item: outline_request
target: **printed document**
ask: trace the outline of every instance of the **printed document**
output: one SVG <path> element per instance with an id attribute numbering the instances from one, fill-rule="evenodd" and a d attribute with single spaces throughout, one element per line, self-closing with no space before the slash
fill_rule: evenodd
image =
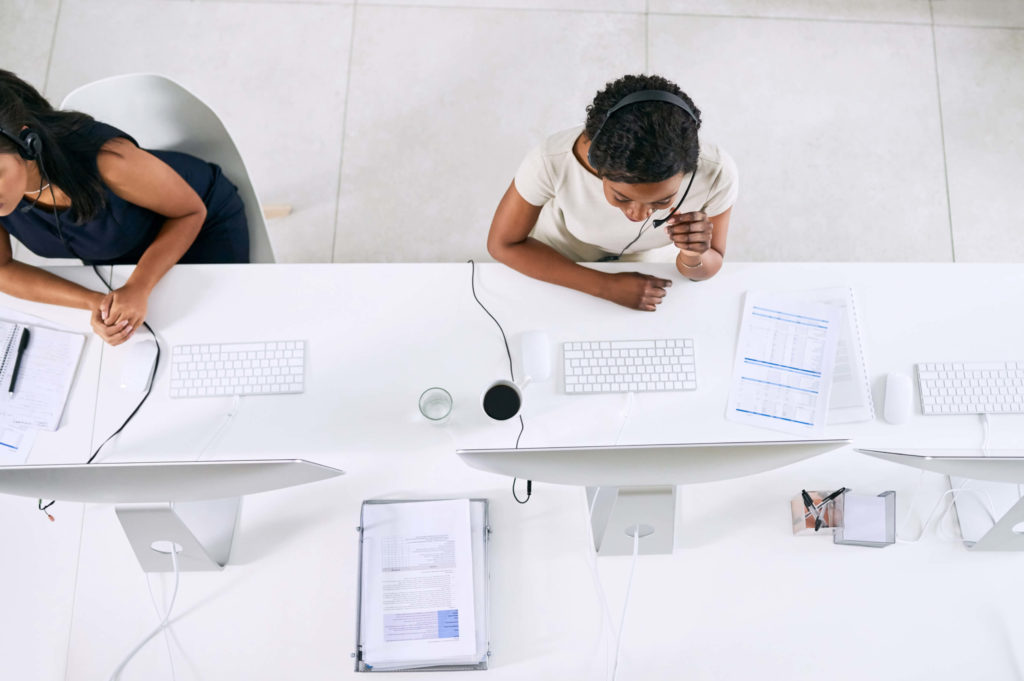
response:
<path id="1" fill-rule="evenodd" d="M 734 365 L 733 378 L 727 410 L 727 419 L 746 424 L 805 435 L 818 434 L 823 428 L 826 421 L 838 342 L 842 327 L 843 311 L 831 305 L 801 302 L 783 294 L 747 292 Z"/>
<path id="2" fill-rule="evenodd" d="M 470 500 L 463 499 L 438 501 L 367 505 L 364 510 L 363 584 L 362 597 L 363 658 L 375 668 L 406 667 L 439 659 L 474 658 L 477 652 L 477 635 L 471 531 Z"/>

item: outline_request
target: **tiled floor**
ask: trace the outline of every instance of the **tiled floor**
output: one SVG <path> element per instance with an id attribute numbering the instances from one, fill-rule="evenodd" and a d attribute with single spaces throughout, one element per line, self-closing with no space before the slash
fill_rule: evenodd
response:
<path id="1" fill-rule="evenodd" d="M 0 32 L 4 65 L 43 89 L 55 103 L 80 84 L 117 73 L 144 71 L 164 72 L 195 92 L 218 111 L 239 144 L 264 203 L 293 203 L 295 214 L 269 225 L 280 260 L 301 262 L 448 261 L 486 257 L 484 242 L 492 212 L 525 152 L 550 133 L 580 123 L 589 100 L 604 83 L 628 72 L 658 72 L 678 82 L 704 111 L 705 135 L 733 154 L 741 171 L 741 196 L 734 210 L 728 258 L 749 260 L 1024 261 L 1024 211 L 1018 205 L 1024 158 L 1024 0 L 427 0 L 342 2 L 331 0 L 3 0 L 5 17 L 16 29 Z"/>

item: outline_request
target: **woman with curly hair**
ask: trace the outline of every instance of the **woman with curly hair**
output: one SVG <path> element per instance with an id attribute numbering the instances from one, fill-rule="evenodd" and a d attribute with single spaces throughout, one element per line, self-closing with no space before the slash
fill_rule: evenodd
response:
<path id="1" fill-rule="evenodd" d="M 677 85 L 660 76 L 628 75 L 606 85 L 588 106 L 585 125 L 556 133 L 527 155 L 497 208 L 488 237 L 488 251 L 497 260 L 529 276 L 591 294 L 634 309 L 654 311 L 672 281 L 636 272 L 603 273 L 576 263 L 623 260 L 674 261 L 679 272 L 693 281 L 711 278 L 722 266 L 732 205 L 738 195 L 738 174 L 732 158 L 716 145 L 698 141 L 700 111 Z"/>

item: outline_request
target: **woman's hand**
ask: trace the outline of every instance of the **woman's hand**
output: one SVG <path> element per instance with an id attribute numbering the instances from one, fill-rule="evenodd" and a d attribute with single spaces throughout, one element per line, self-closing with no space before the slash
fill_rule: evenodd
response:
<path id="1" fill-rule="evenodd" d="M 129 338 L 134 330 L 128 323 L 128 319 L 115 324 L 108 326 L 101 316 L 101 308 L 98 306 L 92 310 L 91 323 L 94 332 L 106 342 L 113 346 L 119 345 Z M 105 296 L 104 301 L 108 300 Z"/>
<path id="2" fill-rule="evenodd" d="M 666 294 L 666 288 L 672 285 L 672 281 L 637 272 L 609 273 L 607 283 L 601 297 L 629 308 L 647 311 L 654 311 Z"/>
<path id="3" fill-rule="evenodd" d="M 690 255 L 697 258 L 711 248 L 713 226 L 704 212 L 698 211 L 682 214 L 676 214 L 669 217 L 665 225 L 668 235 L 676 246 L 686 255 Z"/>
<path id="4" fill-rule="evenodd" d="M 93 329 L 106 341 L 112 345 L 118 345 L 132 336 L 134 332 L 145 320 L 147 310 L 149 290 L 130 282 L 104 296 L 93 315 Z"/>

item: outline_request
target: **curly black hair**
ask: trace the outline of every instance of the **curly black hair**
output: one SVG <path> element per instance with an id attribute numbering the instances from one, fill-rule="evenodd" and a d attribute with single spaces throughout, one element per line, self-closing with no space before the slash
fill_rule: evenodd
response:
<path id="1" fill-rule="evenodd" d="M 699 150 L 698 135 L 701 114 L 690 98 L 674 83 L 658 75 L 627 75 L 605 85 L 587 108 L 585 132 L 590 141 L 601 130 L 590 150 L 590 162 L 601 177 L 613 181 L 633 184 L 659 182 L 681 173 L 690 173 L 696 169 Z M 678 106 L 657 101 L 640 102 L 621 109 L 606 121 L 608 111 L 627 95 L 642 90 L 662 90 L 675 94 L 688 104 L 696 117 L 696 121 Z"/>

